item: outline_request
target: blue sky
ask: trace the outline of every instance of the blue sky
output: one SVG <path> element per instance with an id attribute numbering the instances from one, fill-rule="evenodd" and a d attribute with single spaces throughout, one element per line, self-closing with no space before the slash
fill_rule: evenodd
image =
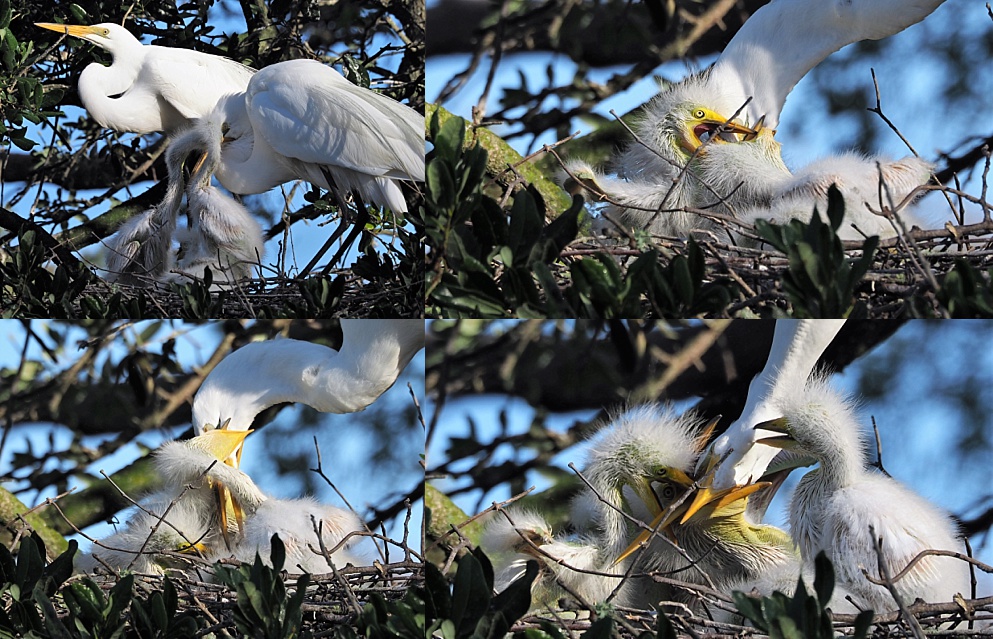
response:
<path id="1" fill-rule="evenodd" d="M 956 437 L 963 425 L 951 418 L 959 415 L 948 411 L 938 387 L 973 391 L 980 406 L 993 407 L 993 349 L 986 347 L 993 342 L 993 322 L 950 320 L 938 323 L 912 322 L 901 327 L 895 335 L 832 378 L 837 388 L 853 393 L 863 380 L 868 387 L 876 387 L 874 372 L 904 363 L 890 386 L 879 389 L 879 397 L 859 396 L 863 426 L 871 433 L 871 417 L 879 427 L 885 468 L 892 476 L 956 515 L 970 517 L 993 505 L 993 451 L 989 447 L 974 449 L 971 457 L 964 460 L 955 454 Z M 499 432 L 501 412 L 505 413 L 510 434 L 528 431 L 535 411 L 522 400 L 495 396 L 470 396 L 448 401 L 441 415 L 429 453 L 428 468 L 434 468 L 443 461 L 449 437 L 468 437 L 467 417 L 472 417 L 481 441 L 489 441 Z M 511 496 L 508 486 L 495 489 L 485 496 L 477 490 L 454 498 L 470 515 Z M 803 471 L 794 473 L 771 505 L 765 521 L 786 528 L 789 498 Z M 549 424 L 555 429 L 565 430 L 579 420 L 594 418 L 596 410 L 550 415 Z M 585 445 L 580 444 L 559 454 L 553 462 L 567 472 L 570 461 L 583 468 Z M 988 535 L 972 539 L 977 558 L 993 566 L 993 539 Z M 538 473 L 530 472 L 525 485 L 541 491 L 551 484 Z M 979 596 L 993 594 L 993 576 L 977 572 L 980 583 Z M 514 457 L 520 459 L 515 450 L 498 450 L 491 464 Z M 443 492 L 462 485 L 443 479 L 432 482 Z M 993 420 L 985 413 L 986 440 L 993 441 Z M 904 347 L 915 355 L 908 361 L 892 359 Z M 436 406 L 432 403 L 425 407 L 425 417 L 430 420 Z M 678 407 L 690 407 L 692 401 Z"/>
<path id="2" fill-rule="evenodd" d="M 875 69 L 879 82 L 883 110 L 925 159 L 935 159 L 939 151 L 949 152 L 968 135 L 989 135 L 993 114 L 993 102 L 987 99 L 971 106 L 981 111 L 957 109 L 946 104 L 942 80 L 946 70 L 922 44 L 925 35 L 937 34 L 949 42 L 960 41 L 965 34 L 988 34 L 993 27 L 983 3 L 972 0 L 948 0 L 923 22 L 889 38 L 884 53 L 858 59 L 851 73 L 823 79 L 810 74 L 799 83 L 786 102 L 777 134 L 786 164 L 795 170 L 821 157 L 850 149 L 854 141 L 855 121 L 850 115 L 834 117 L 816 93 L 817 81 L 864 90 L 869 108 L 875 105 L 870 67 Z M 577 66 L 563 54 L 529 53 L 504 56 L 495 78 L 489 111 L 493 112 L 504 87 L 517 85 L 522 74 L 531 88 L 547 86 L 546 67 L 550 64 L 556 84 L 568 83 L 575 74 Z M 656 80 L 647 76 L 623 93 L 603 101 L 594 111 L 610 119 L 610 109 L 621 115 L 648 101 L 657 91 Z M 444 105 L 449 110 L 468 119 L 483 89 L 490 66 L 487 60 L 482 62 L 465 87 Z M 427 100 L 434 101 L 447 80 L 465 67 L 465 56 L 453 55 L 428 59 Z M 715 60 L 715 56 L 696 61 L 667 63 L 655 70 L 656 74 L 675 80 L 705 68 Z M 932 194 L 921 200 L 919 211 L 932 226 L 940 226 L 947 217 L 947 205 L 939 194 Z M 873 125 L 881 134 L 882 147 L 874 150 L 893 158 L 909 155 L 909 151 L 880 119 Z M 977 65 L 976 72 L 970 76 L 978 95 L 993 96 L 993 74 Z M 511 142 L 522 154 L 556 140 L 550 133 L 529 145 L 530 140 L 519 138 Z M 592 79 L 603 80 L 626 67 L 597 69 L 589 74 Z M 980 195 L 979 172 L 963 186 L 969 193 Z M 575 119 L 571 130 L 588 134 L 590 126 Z M 856 57 L 856 49 L 851 45 L 833 55 L 844 57 Z M 507 133 L 507 126 L 494 126 L 495 133 Z M 977 207 L 969 207 L 972 220 L 980 213 Z"/>
<path id="3" fill-rule="evenodd" d="M 276 497 L 293 498 L 304 495 L 304 488 L 291 478 L 280 476 L 267 451 L 288 455 L 300 451 L 309 455 L 308 467 L 316 467 L 315 435 L 320 446 L 324 471 L 361 515 L 367 515 L 371 506 L 385 507 L 396 497 L 411 490 L 424 476 L 419 461 L 424 448 L 421 427 L 412 425 L 411 437 L 396 440 L 394 447 L 401 447 L 400 462 L 383 467 L 372 464 L 369 457 L 377 442 L 360 421 L 360 416 L 320 414 L 302 405 L 284 408 L 275 420 L 247 438 L 241 466 L 264 491 Z M 215 348 L 221 334 L 213 324 L 191 325 L 176 321 L 166 322 L 159 336 L 176 336 L 178 361 L 188 370 L 205 362 Z M 12 455 L 31 445 L 38 450 L 47 450 L 49 437 L 54 441 L 56 450 L 63 449 L 71 442 L 71 434 L 63 427 L 50 424 L 35 424 L 15 427 L 10 434 L 0 460 L 0 468 L 8 469 Z M 185 424 L 177 428 L 146 432 L 112 456 L 92 464 L 87 470 L 98 477 L 100 469 L 110 474 L 128 465 L 140 455 L 140 446 L 153 448 L 177 436 L 191 425 Z M 371 413 L 382 408 L 398 410 L 411 405 L 409 382 L 419 400 L 424 397 L 423 379 L 424 355 L 422 350 L 413 360 L 394 386 L 366 411 Z M 0 320 L 0 368 L 16 368 L 24 344 L 20 321 Z M 315 474 L 316 499 L 344 508 L 342 500 Z M 71 348 L 60 356 L 56 368 L 63 371 L 79 357 Z M 411 525 L 411 541 L 420 536 L 421 506 L 416 504 Z M 86 533 L 99 538 L 113 531 L 108 524 L 96 524 L 86 529 Z M 387 526 L 387 532 L 393 539 L 402 539 L 402 517 Z M 20 495 L 30 505 L 55 494 Z M 85 444 L 92 446 L 114 435 L 85 438 Z M 363 540 L 362 549 L 371 559 L 376 553 L 367 540 Z M 45 334 L 42 320 L 31 323 L 36 333 Z M 111 349 L 116 361 L 125 350 L 123 346 Z M 136 322 L 134 331 L 148 328 L 149 322 Z M 38 347 L 28 352 L 29 359 L 38 357 Z M 80 539 L 84 551 L 90 543 Z M 158 351 L 159 347 L 153 345 L 147 350 Z"/>

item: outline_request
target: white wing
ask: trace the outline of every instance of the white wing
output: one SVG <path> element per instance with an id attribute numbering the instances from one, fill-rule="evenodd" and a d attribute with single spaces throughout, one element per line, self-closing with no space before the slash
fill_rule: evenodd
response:
<path id="1" fill-rule="evenodd" d="M 211 113 L 224 96 L 245 92 L 256 70 L 226 58 L 190 50 L 148 45 L 140 81 L 156 88 L 160 99 L 187 120 L 205 117 Z"/>
<path id="2" fill-rule="evenodd" d="M 253 78 L 247 91 L 248 112 L 256 135 L 260 135 L 280 154 L 309 163 L 342 167 L 372 176 L 422 181 L 424 177 L 424 118 L 412 109 L 372 91 L 351 84 L 333 69 L 313 60 L 295 60 L 276 64 L 261 70 Z"/>
<path id="3" fill-rule="evenodd" d="M 877 40 L 899 32 L 922 20 L 935 10 L 945 0 L 775 0 L 756 11 L 732 39 L 712 69 L 711 76 L 718 86 L 741 96 L 742 104 L 747 97 L 753 97 L 744 114 L 747 121 L 754 122 L 766 115 L 766 125 L 775 128 L 787 96 L 796 84 L 811 69 L 834 52 L 849 44 L 866 39 Z"/>

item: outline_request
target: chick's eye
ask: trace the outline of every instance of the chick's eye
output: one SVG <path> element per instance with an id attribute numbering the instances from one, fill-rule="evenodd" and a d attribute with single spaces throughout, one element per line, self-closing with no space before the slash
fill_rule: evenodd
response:
<path id="1" fill-rule="evenodd" d="M 655 476 L 659 478 L 663 478 L 667 476 L 667 469 L 663 467 L 664 468 L 658 468 L 655 473 Z"/>
<path id="2" fill-rule="evenodd" d="M 664 500 L 673 500 L 676 496 L 676 491 L 675 487 L 670 484 L 664 485 L 661 491 L 661 495 Z"/>
<path id="3" fill-rule="evenodd" d="M 704 118 L 706 114 L 703 110 L 695 110 L 693 114 L 694 117 L 700 119 Z"/>

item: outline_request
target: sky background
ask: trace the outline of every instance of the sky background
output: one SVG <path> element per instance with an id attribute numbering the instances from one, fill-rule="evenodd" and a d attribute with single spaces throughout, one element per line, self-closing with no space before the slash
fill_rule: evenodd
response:
<path id="1" fill-rule="evenodd" d="M 804 77 L 787 99 L 776 138 L 781 144 L 785 164 L 795 170 L 819 158 L 851 149 L 856 141 L 857 123 L 851 115 L 830 116 L 826 102 L 816 93 L 818 83 L 865 90 L 867 98 L 865 108 L 875 105 L 870 67 L 875 69 L 879 83 L 883 110 L 925 159 L 935 160 L 939 151 L 949 152 L 969 135 L 990 135 L 990 124 L 993 120 L 993 100 L 983 99 L 965 109 L 944 100 L 946 68 L 922 43 L 938 40 L 951 46 L 976 34 L 989 34 L 993 29 L 984 4 L 973 0 L 947 0 L 925 20 L 887 39 L 886 46 L 873 55 L 858 54 L 853 44 L 833 56 L 858 58 L 849 73 L 820 77 L 816 70 Z M 551 65 L 556 85 L 569 82 L 578 68 L 566 55 L 539 53 L 505 55 L 496 74 L 488 112 L 493 112 L 504 87 L 517 85 L 522 74 L 532 89 L 547 86 L 546 66 Z M 646 77 L 623 93 L 610 97 L 593 111 L 611 119 L 610 110 L 622 115 L 647 101 L 659 91 L 655 78 Z M 448 79 L 466 66 L 466 55 L 449 55 L 428 58 L 426 95 L 429 103 L 435 100 Z M 471 120 L 471 109 L 482 93 L 490 65 L 484 60 L 465 87 L 442 106 L 456 114 Z M 961 51 L 967 63 L 975 64 L 976 72 L 969 76 L 978 96 L 993 96 L 993 74 L 974 60 L 988 60 L 989 52 Z M 718 57 L 712 56 L 689 62 L 672 62 L 658 67 L 654 73 L 674 81 L 706 68 Z M 910 154 L 904 143 L 879 119 L 874 125 L 883 144 L 874 151 L 896 159 Z M 940 226 L 947 217 L 948 206 L 939 194 L 930 194 L 920 202 L 918 212 L 934 227 Z M 511 145 L 523 154 L 557 140 L 548 133 L 534 141 L 524 137 L 511 140 Z M 600 82 L 629 67 L 612 67 L 593 70 L 588 76 Z M 963 186 L 967 192 L 979 196 L 981 170 Z M 590 126 L 574 118 L 572 130 L 589 134 Z M 978 207 L 968 206 L 970 220 L 981 214 Z M 495 133 L 506 134 L 508 126 L 493 126 Z"/>
<path id="2" fill-rule="evenodd" d="M 272 422 L 248 437 L 241 467 L 266 493 L 278 498 L 294 498 L 312 493 L 295 475 L 281 475 L 269 452 L 288 455 L 301 451 L 308 454 L 308 468 L 316 467 L 315 435 L 320 446 L 324 471 L 361 516 L 366 516 L 370 506 L 385 507 L 424 479 L 419 457 L 423 452 L 423 432 L 420 424 L 410 424 L 405 437 L 397 437 L 391 444 L 399 461 L 376 464 L 370 459 L 379 442 L 361 420 L 383 410 L 389 413 L 411 406 L 409 382 L 420 402 L 424 395 L 424 354 L 420 351 L 394 385 L 363 413 L 342 415 L 322 414 L 299 404 L 284 408 Z M 177 335 L 177 359 L 186 371 L 204 363 L 216 347 L 222 333 L 211 323 L 190 325 L 175 320 L 166 324 L 161 337 Z M 72 439 L 66 427 L 41 423 L 15 427 L 9 435 L 0 459 L 3 475 L 9 472 L 12 455 L 32 446 L 37 450 L 47 450 L 50 437 L 57 449 L 64 449 Z M 191 426 L 187 423 L 175 428 L 145 432 L 115 454 L 97 461 L 87 469 L 98 478 L 100 469 L 110 474 L 128 465 L 140 455 L 139 444 L 151 448 L 173 439 Z M 3 319 L 0 323 L 0 368 L 16 368 L 23 348 L 23 332 L 19 321 Z M 344 507 L 340 498 L 316 473 L 309 473 L 314 496 L 321 502 Z M 410 546 L 419 547 L 422 507 L 417 503 L 410 526 Z M 388 524 L 387 533 L 393 539 L 402 540 L 404 519 L 400 517 Z M 96 524 L 83 531 L 99 539 L 114 531 L 109 524 Z M 63 370 L 76 360 L 79 354 L 70 349 L 59 359 L 57 369 Z M 29 506 L 55 495 L 52 493 L 19 495 Z M 360 551 L 370 558 L 377 556 L 369 540 L 361 540 Z M 83 439 L 89 446 L 114 437 L 110 435 Z M 41 320 L 31 323 L 36 332 L 44 334 Z M 148 327 L 148 322 L 135 322 L 134 331 L 140 331 Z M 38 347 L 34 346 L 28 353 L 29 359 L 39 357 Z M 81 550 L 86 551 L 91 543 L 79 538 Z M 126 350 L 122 347 L 113 353 L 116 362 Z M 159 348 L 149 347 L 152 352 L 160 352 Z M 17 485 L 5 484 L 12 491 Z"/>
<path id="3" fill-rule="evenodd" d="M 993 419 L 988 411 L 993 402 L 993 322 L 952 320 L 929 323 L 917 320 L 902 326 L 896 334 L 831 379 L 836 388 L 851 393 L 862 387 L 866 393 L 858 396 L 863 426 L 871 436 L 871 418 L 875 418 L 881 438 L 884 468 L 894 477 L 935 503 L 966 519 L 993 505 L 993 448 L 973 444 L 969 457 L 963 457 L 956 446 L 964 427 L 961 413 L 948 410 L 948 395 L 961 391 L 981 406 L 987 443 L 993 440 Z M 447 399 L 428 453 L 428 470 L 443 462 L 449 438 L 469 436 L 467 418 L 471 416 L 482 441 L 490 441 L 499 431 L 500 415 L 505 412 L 509 435 L 528 431 L 535 411 L 523 400 L 491 395 Z M 767 522 L 787 529 L 789 497 L 804 471 L 795 471 L 776 496 L 766 515 Z M 455 502 L 470 515 L 512 496 L 504 485 L 484 496 L 477 490 L 455 497 Z M 588 420 L 596 416 L 596 410 L 551 414 L 547 423 L 555 430 L 566 430 L 577 420 Z M 568 462 L 582 469 L 585 458 L 585 443 L 558 454 L 553 463 L 568 472 Z M 971 539 L 977 558 L 993 566 L 993 542 L 989 534 Z M 977 571 L 979 596 L 993 594 L 993 576 Z M 538 472 L 529 472 L 526 486 L 536 486 L 538 493 L 550 485 Z M 493 466 L 513 457 L 515 452 L 503 447 L 490 462 Z M 432 483 L 444 493 L 462 484 L 440 478 Z M 436 407 L 429 401 L 424 410 L 429 424 Z M 676 404 L 682 410 L 694 405 L 694 401 Z"/>

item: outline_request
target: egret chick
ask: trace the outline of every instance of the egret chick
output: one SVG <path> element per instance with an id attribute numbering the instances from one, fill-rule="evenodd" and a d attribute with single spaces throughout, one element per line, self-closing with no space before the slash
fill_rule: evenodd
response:
<path id="1" fill-rule="evenodd" d="M 160 448 L 156 457 L 159 470 L 170 482 L 180 485 L 192 482 L 203 476 L 215 485 L 222 486 L 230 498 L 235 517 L 220 517 L 229 506 L 225 499 L 219 501 L 219 524 L 222 530 L 231 526 L 229 522 L 237 521 L 237 528 L 230 552 L 237 560 L 253 562 L 257 552 L 265 562 L 269 562 L 272 534 L 278 534 L 285 547 L 288 568 L 295 566 L 306 572 L 323 573 L 331 571 L 321 551 L 321 540 L 336 565 L 361 563 L 356 556 L 348 552 L 351 543 L 344 544 L 340 549 L 334 550 L 350 533 L 363 531 L 362 522 L 353 513 L 333 506 L 321 504 L 310 498 L 292 499 L 276 499 L 267 495 L 242 471 L 218 460 L 219 455 L 228 456 L 234 448 L 250 431 L 211 430 L 188 441 L 171 442 Z M 219 436 L 232 443 L 223 449 L 208 448 L 207 444 Z M 213 552 L 218 557 L 225 555 L 225 549 L 218 543 Z"/>
<path id="2" fill-rule="evenodd" d="M 923 222 L 915 215 L 912 208 L 899 208 L 915 189 L 927 183 L 933 170 L 933 165 L 919 158 L 909 157 L 894 161 L 865 157 L 855 153 L 848 153 L 819 160 L 796 172 L 792 180 L 786 182 L 768 203 L 741 212 L 742 220 L 751 223 L 758 219 L 765 219 L 777 224 L 786 224 L 793 218 L 808 222 L 816 209 L 822 221 L 827 223 L 827 191 L 833 184 L 838 188 L 844 199 L 844 221 L 837 231 L 841 240 L 861 240 L 868 236 L 895 237 L 898 228 L 886 217 L 877 213 L 886 208 L 894 209 L 908 230 L 914 226 L 923 226 Z"/>
<path id="3" fill-rule="evenodd" d="M 821 466 L 802 477 L 790 504 L 791 535 L 808 563 L 822 549 L 834 565 L 838 583 L 851 594 L 857 605 L 880 612 L 897 608 L 887 587 L 869 582 L 862 570 L 880 580 L 876 540 L 881 539 L 882 561 L 891 579 L 903 570 L 921 551 L 932 549 L 959 552 L 962 548 L 961 538 L 949 515 L 891 478 L 868 468 L 861 431 L 849 400 L 832 390 L 824 377 L 814 376 L 804 385 L 798 381 L 794 392 L 781 395 L 777 403 L 783 416 L 758 427 L 783 434 L 762 439 L 759 443 L 775 447 L 796 448 L 817 459 Z M 918 598 L 928 602 L 951 602 L 956 594 L 970 593 L 969 565 L 955 558 L 926 556 L 893 585 L 906 605 Z"/>
<path id="4" fill-rule="evenodd" d="M 251 277 L 251 266 L 260 262 L 265 250 L 261 226 L 240 203 L 225 195 L 211 184 L 211 179 L 221 160 L 220 135 L 214 132 L 204 123 L 200 123 L 174 139 L 167 154 L 167 163 L 181 167 L 190 152 L 201 150 L 205 153 L 194 169 L 186 188 L 189 229 L 175 268 L 179 273 L 169 279 L 182 281 L 184 273 L 202 278 L 205 268 L 210 267 L 215 281 L 229 282 Z"/>
<path id="5" fill-rule="evenodd" d="M 484 530 L 481 545 L 494 562 L 496 570 L 494 588 L 498 593 L 524 574 L 527 561 L 536 560 L 539 566 L 539 573 L 532 585 L 532 609 L 556 607 L 559 601 L 577 595 L 588 603 L 604 601 L 617 586 L 625 568 L 605 564 L 598 547 L 600 539 L 594 535 L 581 535 L 556 538 L 546 520 L 538 513 L 521 508 L 512 507 L 494 514 Z M 604 572 L 611 576 L 596 575 L 577 571 Z"/>
<path id="6" fill-rule="evenodd" d="M 128 520 L 121 530 L 96 542 L 90 552 L 79 556 L 75 562 L 75 569 L 81 573 L 93 573 L 106 566 L 122 571 L 127 570 L 135 573 L 160 575 L 172 570 L 187 570 L 191 565 L 175 553 L 210 555 L 210 549 L 206 542 L 212 531 L 212 514 L 203 508 L 201 503 L 194 499 L 175 499 L 179 494 L 170 490 L 166 493 L 154 495 L 143 501 L 143 509 L 137 510 Z"/>

